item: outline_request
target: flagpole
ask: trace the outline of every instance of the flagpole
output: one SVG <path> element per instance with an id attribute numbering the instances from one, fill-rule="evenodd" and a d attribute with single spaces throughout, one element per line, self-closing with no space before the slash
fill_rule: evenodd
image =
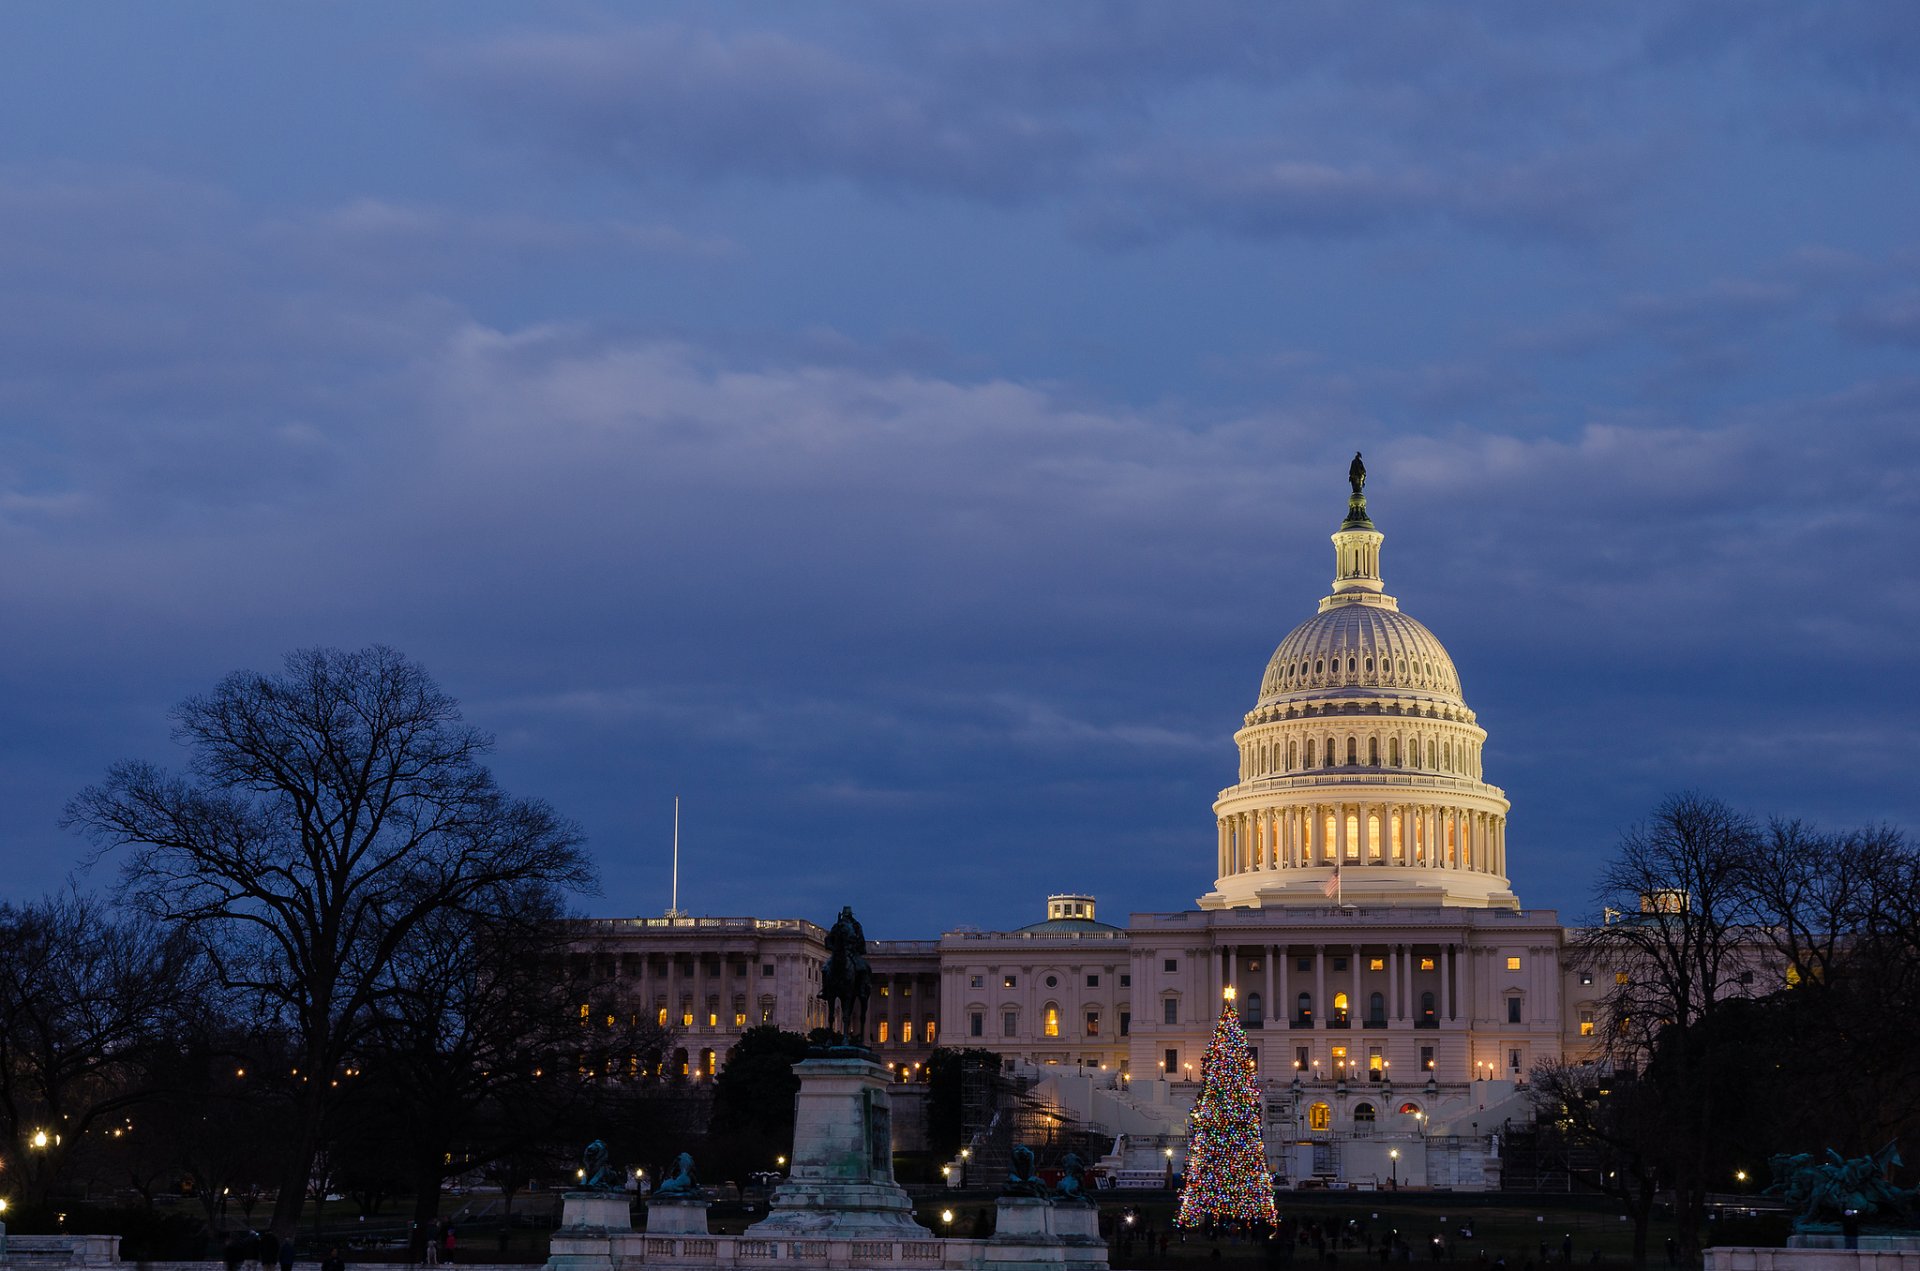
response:
<path id="1" fill-rule="evenodd" d="M 670 906 L 668 917 L 675 918 L 681 916 L 677 903 L 678 883 L 679 832 L 680 824 L 680 798 L 676 795 L 674 801 L 674 815 L 672 849 L 672 876 Z"/>

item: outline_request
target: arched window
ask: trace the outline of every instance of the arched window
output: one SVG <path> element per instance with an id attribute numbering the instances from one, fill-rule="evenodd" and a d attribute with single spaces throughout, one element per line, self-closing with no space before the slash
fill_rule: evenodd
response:
<path id="1" fill-rule="evenodd" d="M 1378 767 L 1380 763 L 1379 742 L 1377 737 L 1369 737 L 1368 760 L 1369 765 Z"/>
<path id="2" fill-rule="evenodd" d="M 1324 660 L 1316 660 L 1315 665 L 1315 674 L 1318 675 L 1324 672 Z"/>
<path id="3" fill-rule="evenodd" d="M 1059 1009 L 1056 1003 L 1048 1002 L 1044 1009 L 1044 1035 L 1048 1037 L 1059 1037 Z"/>
<path id="4" fill-rule="evenodd" d="M 876 1038 L 879 1043 L 884 1044 L 889 1041 L 890 1029 L 889 1021 L 884 1020 L 878 1021 Z"/>
<path id="5" fill-rule="evenodd" d="M 1313 767 L 1315 763 L 1315 743 L 1313 739 L 1307 739 L 1305 751 L 1305 766 L 1309 768 Z"/>
<path id="6" fill-rule="evenodd" d="M 1427 991 L 1421 994 L 1420 1004 L 1422 1021 L 1431 1021 L 1435 1019 L 1435 996 L 1433 992 Z"/>
<path id="7" fill-rule="evenodd" d="M 1374 670 L 1374 659 L 1370 656 L 1364 660 L 1364 671 L 1370 676 Z"/>
<path id="8" fill-rule="evenodd" d="M 1293 742 L 1289 742 L 1287 752 L 1287 771 L 1293 771 L 1297 766 L 1297 743 Z"/>
<path id="9" fill-rule="evenodd" d="M 1305 1023 L 1311 1022 L 1313 1016 L 1312 997 L 1310 993 L 1303 992 L 1298 995 L 1297 1002 L 1297 1017 L 1300 1022 Z"/>
<path id="10" fill-rule="evenodd" d="M 1349 1007 L 1349 1001 L 1347 993 L 1341 992 L 1333 996 L 1332 1003 L 1333 1017 L 1332 1021 L 1335 1026 L 1344 1026 L 1348 1023 Z"/>
<path id="11" fill-rule="evenodd" d="M 1326 1131 L 1330 1129 L 1331 1117 L 1331 1107 L 1324 1102 L 1315 1102 L 1310 1106 L 1308 1114 L 1308 1126 L 1311 1131 Z"/>
<path id="12" fill-rule="evenodd" d="M 689 1076 L 689 1058 L 687 1050 L 683 1048 L 677 1048 L 674 1053 L 673 1064 L 675 1073 L 682 1077 Z"/>
<path id="13" fill-rule="evenodd" d="M 710 1048 L 703 1048 L 700 1053 L 700 1072 L 703 1077 L 710 1078 L 714 1076 L 716 1069 L 716 1052 Z"/>
<path id="14" fill-rule="evenodd" d="M 1347 740 L 1346 761 L 1348 765 L 1358 765 L 1357 748 L 1357 738 L 1350 735 Z"/>
<path id="15" fill-rule="evenodd" d="M 1327 767 L 1337 766 L 1337 753 L 1336 742 L 1333 737 L 1326 738 L 1325 763 Z"/>
<path id="16" fill-rule="evenodd" d="M 1398 1109 L 1399 1113 L 1405 1115 L 1416 1115 L 1420 1113 L 1421 1109 L 1418 1104 L 1410 1101 L 1402 1104 Z"/>
<path id="17" fill-rule="evenodd" d="M 1401 766 L 1401 745 L 1398 737 L 1393 737 L 1389 743 L 1389 765 L 1397 768 Z"/>
<path id="18" fill-rule="evenodd" d="M 1370 1024 L 1384 1023 L 1385 1019 L 1384 1002 L 1384 995 L 1379 992 L 1373 992 L 1369 1000 L 1369 1013 L 1368 1020 Z"/>
<path id="19" fill-rule="evenodd" d="M 1356 659 L 1350 655 L 1347 660 L 1347 670 L 1348 674 L 1353 674 L 1356 670 Z"/>
<path id="20" fill-rule="evenodd" d="M 1376 1108 L 1369 1102 L 1360 1102 L 1355 1105 L 1353 1111 L 1353 1120 L 1357 1123 L 1372 1123 L 1376 1121 Z"/>
<path id="21" fill-rule="evenodd" d="M 1263 1005 L 1261 995 L 1257 993 L 1250 993 L 1246 996 L 1243 1017 L 1244 1022 L 1250 1025 L 1263 1024 Z"/>

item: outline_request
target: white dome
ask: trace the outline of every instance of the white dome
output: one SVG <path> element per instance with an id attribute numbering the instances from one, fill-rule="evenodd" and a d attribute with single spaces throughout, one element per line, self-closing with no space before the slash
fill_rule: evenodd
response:
<path id="1" fill-rule="evenodd" d="M 1482 775 L 1485 732 L 1466 703 L 1455 666 L 1440 640 L 1385 593 L 1379 566 L 1383 535 L 1371 522 L 1362 490 L 1366 471 L 1355 456 L 1347 518 L 1332 536 L 1336 562 L 1332 593 L 1279 643 L 1265 670 L 1258 700 L 1235 735 L 1240 778 L 1216 799 L 1217 877 L 1201 907 L 1323 906 L 1331 899 L 1375 905 L 1516 908 L 1506 877 L 1506 797 Z"/>
<path id="2" fill-rule="evenodd" d="M 1264 672 L 1258 705 L 1263 707 L 1299 698 L 1325 698 L 1385 692 L 1401 697 L 1428 698 L 1464 704 L 1461 686 L 1450 656 L 1431 631 L 1411 616 L 1377 603 L 1353 603 L 1334 606 L 1303 621 L 1281 641 Z"/>

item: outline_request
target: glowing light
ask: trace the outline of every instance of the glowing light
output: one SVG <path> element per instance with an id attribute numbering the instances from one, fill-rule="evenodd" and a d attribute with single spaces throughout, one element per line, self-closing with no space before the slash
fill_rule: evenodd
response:
<path id="1" fill-rule="evenodd" d="M 1202 1227 L 1226 1219 L 1276 1224 L 1277 1217 L 1260 1124 L 1261 1096 L 1239 1020 L 1230 995 L 1223 1005 L 1203 1066 L 1203 1084 L 1192 1111 L 1185 1167 L 1186 1179 L 1175 1221 L 1183 1227 Z M 1166 1149 L 1170 1165 L 1172 1149 Z"/>

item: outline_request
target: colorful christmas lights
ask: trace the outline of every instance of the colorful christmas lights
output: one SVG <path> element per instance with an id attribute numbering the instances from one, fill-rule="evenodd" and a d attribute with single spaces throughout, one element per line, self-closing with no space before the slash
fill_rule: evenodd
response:
<path id="1" fill-rule="evenodd" d="M 1277 1217 L 1261 1131 L 1259 1086 L 1237 1013 L 1229 996 L 1224 1005 L 1202 1067 L 1203 1082 L 1190 1119 L 1191 1126 L 1177 1224 L 1194 1228 L 1227 1220 L 1274 1224 Z"/>

